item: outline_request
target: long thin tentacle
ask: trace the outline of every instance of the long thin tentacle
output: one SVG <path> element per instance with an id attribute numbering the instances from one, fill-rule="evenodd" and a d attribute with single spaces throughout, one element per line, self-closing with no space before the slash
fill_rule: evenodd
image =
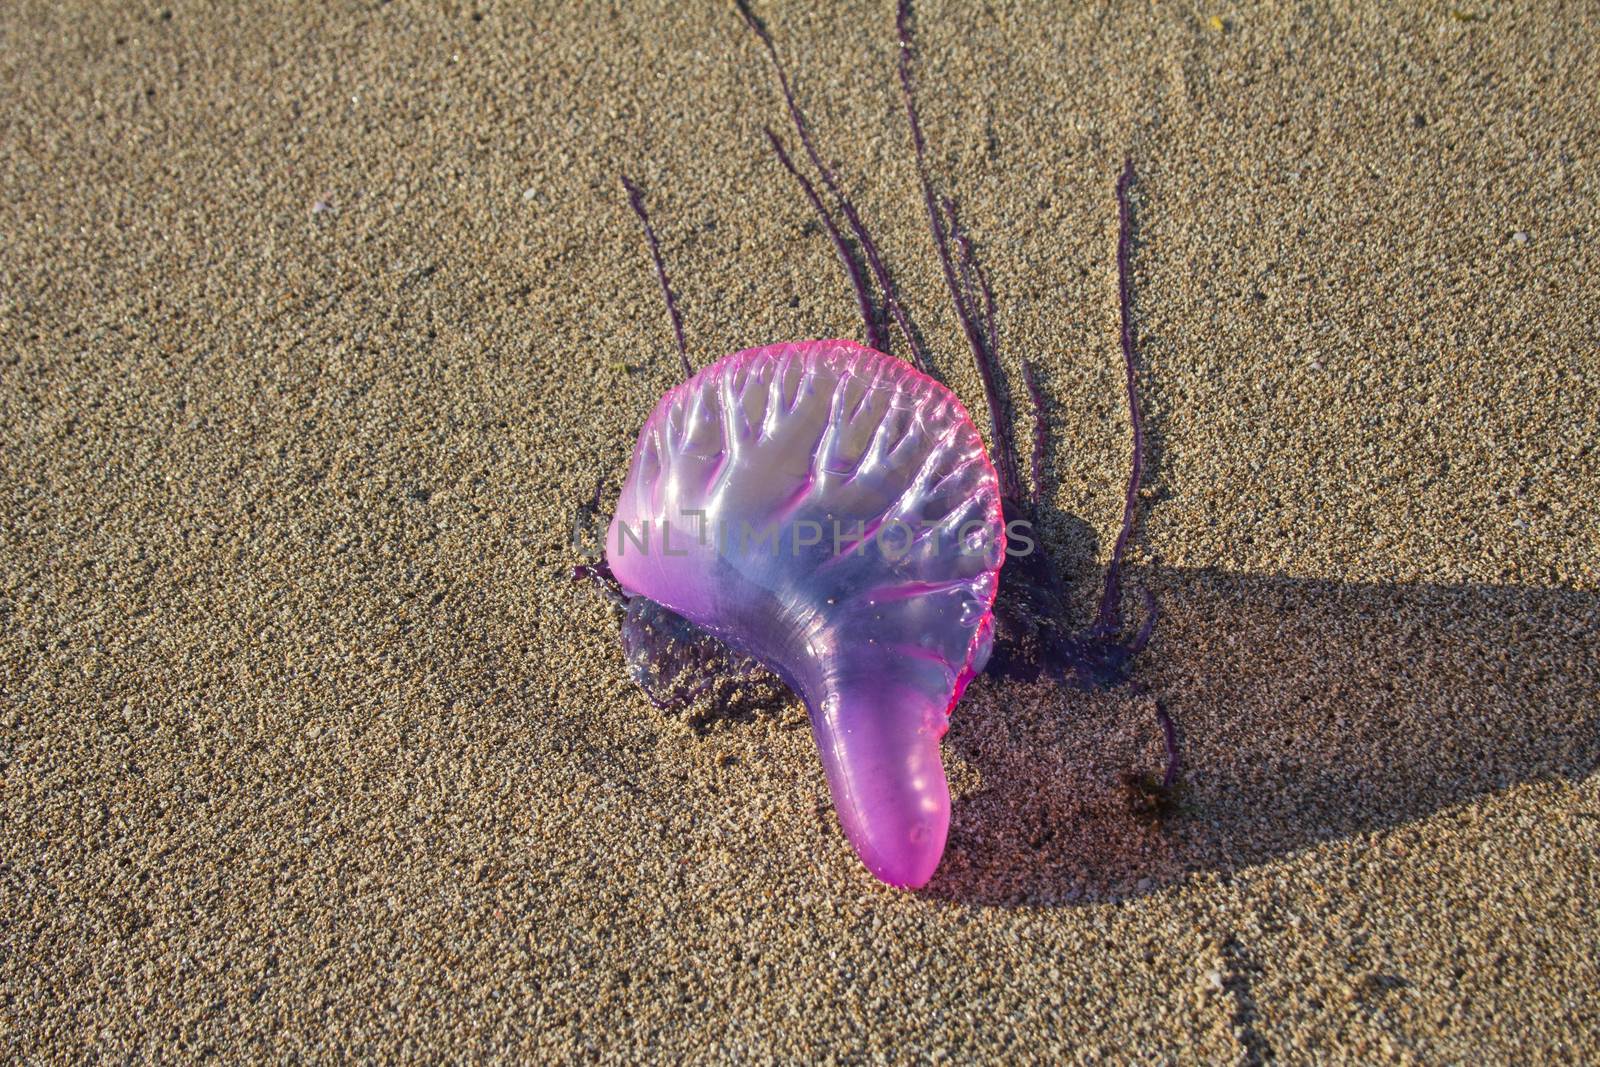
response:
<path id="1" fill-rule="evenodd" d="M 1102 635 L 1109 635 L 1121 630 L 1121 563 L 1134 528 L 1138 496 L 1143 470 L 1144 436 L 1136 379 L 1136 358 L 1132 319 L 1132 278 L 1131 274 L 1132 212 L 1129 191 L 1134 179 L 1133 161 L 1129 157 L 1115 187 L 1120 215 L 1117 254 L 1120 313 L 1120 334 L 1132 436 L 1132 458 L 1120 530 L 1113 547 L 1094 631 Z"/>
<path id="2" fill-rule="evenodd" d="M 1176 783 L 1181 769 L 1181 756 L 1175 724 L 1161 703 L 1156 701 L 1155 714 L 1162 731 L 1163 743 L 1166 759 L 1166 766 L 1161 785 L 1163 792 L 1170 792 Z"/>
<path id="3" fill-rule="evenodd" d="M 852 202 L 843 190 L 834 172 L 816 148 L 807 120 L 793 93 L 788 76 L 773 42 L 764 25 L 749 6 L 748 0 L 734 0 L 735 5 L 748 26 L 764 46 L 774 69 L 793 125 L 808 158 L 821 176 L 825 185 L 837 201 L 854 237 L 860 245 L 875 280 L 883 295 L 886 308 L 904 337 L 917 367 L 926 372 L 929 368 L 926 357 L 900 301 L 898 291 L 883 261 L 877 246 Z"/>
<path id="4" fill-rule="evenodd" d="M 916 107 L 912 71 L 913 49 L 910 28 L 910 0 L 900 0 L 897 16 L 900 52 L 898 69 L 922 191 L 932 237 L 948 289 L 976 364 L 989 409 L 995 464 L 1002 497 L 1010 502 L 1020 499 L 1016 457 L 1010 429 L 1003 416 L 998 391 L 996 362 L 986 347 L 984 336 L 964 294 L 950 250 L 950 239 L 930 180 L 926 157 L 926 145 Z"/>
<path id="5" fill-rule="evenodd" d="M 1126 646 L 1127 653 L 1131 656 L 1135 656 L 1142 652 L 1148 644 L 1158 620 L 1159 614 L 1158 605 L 1153 593 L 1147 588 L 1143 590 L 1144 619 L 1134 637 Z"/>
<path id="6" fill-rule="evenodd" d="M 642 224 L 654 264 L 660 286 L 671 320 L 682 367 L 686 378 L 693 376 L 693 369 L 688 357 L 682 318 L 672 291 L 662 257 L 658 240 L 644 205 L 642 189 L 627 176 L 623 174 L 621 181 L 627 193 L 630 206 Z"/>
<path id="7" fill-rule="evenodd" d="M 810 181 L 796 168 L 778 137 L 769 128 L 763 128 L 773 150 L 782 166 L 798 183 L 825 230 L 833 246 L 854 291 L 865 326 L 867 345 L 880 351 L 887 351 L 887 344 L 874 312 L 865 280 L 841 233 Z"/>
<path id="8" fill-rule="evenodd" d="M 974 252 L 969 238 L 960 225 L 956 200 L 946 195 L 943 199 L 944 210 L 948 218 L 949 232 L 957 251 L 968 310 L 980 319 L 991 365 L 997 364 L 999 355 L 998 318 L 993 288 Z M 1047 442 L 1047 425 L 1042 398 L 1029 361 L 1022 360 L 1024 382 L 1031 400 L 1033 412 L 1032 486 L 1029 495 L 1031 505 L 1038 506 L 1042 491 L 1041 475 Z M 1019 493 L 1021 485 L 1020 461 L 1013 448 L 1010 460 L 1012 467 L 1011 473 Z"/>

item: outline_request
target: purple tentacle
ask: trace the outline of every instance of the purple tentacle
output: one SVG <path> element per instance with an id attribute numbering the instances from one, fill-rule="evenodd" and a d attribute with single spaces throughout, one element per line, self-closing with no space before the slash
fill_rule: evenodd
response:
<path id="1" fill-rule="evenodd" d="M 620 608 L 625 606 L 627 598 L 605 561 L 598 561 L 594 563 L 574 565 L 571 578 L 575 582 L 588 582 L 613 606 Z"/>
<path id="2" fill-rule="evenodd" d="M 1031 361 L 1023 360 L 1021 364 L 1022 376 L 1033 410 L 1032 469 L 1032 487 L 1030 497 L 1031 504 L 1036 507 L 1040 501 L 1042 492 L 1044 463 L 1048 445 L 1048 424 L 1042 392 L 1038 384 Z"/>
<path id="3" fill-rule="evenodd" d="M 874 313 L 866 282 L 835 223 L 810 181 L 794 166 L 781 141 L 769 128 L 763 129 L 780 163 L 798 183 L 824 228 L 836 252 L 854 291 L 865 327 L 867 345 L 880 351 L 887 351 L 887 341 Z"/>
<path id="4" fill-rule="evenodd" d="M 1175 724 L 1161 703 L 1156 701 L 1155 714 L 1163 735 L 1163 742 L 1167 764 L 1161 784 L 1162 792 L 1170 792 L 1176 782 L 1181 769 L 1181 757 Z"/>
<path id="5" fill-rule="evenodd" d="M 1148 644 L 1158 620 L 1159 614 L 1158 606 L 1153 593 L 1148 589 L 1143 589 L 1144 620 L 1133 638 L 1126 647 L 1129 656 L 1135 656 L 1142 652 Z"/>
<path id="6" fill-rule="evenodd" d="M 968 313 L 978 319 L 983 327 L 988 362 L 991 369 L 997 368 L 999 355 L 998 322 L 994 293 L 986 273 L 977 259 L 970 240 L 960 225 L 956 199 L 945 195 L 943 202 L 949 225 L 949 232 L 958 253 Z M 1041 466 L 1045 428 L 1043 408 L 1035 384 L 1026 381 L 1034 407 L 1034 484 L 1030 494 L 1030 504 L 1037 505 L 1040 495 L 1038 476 Z M 1006 451 L 1007 472 L 1015 488 L 1016 495 L 1020 497 L 1022 480 L 1019 456 L 1008 423 L 1005 437 L 1001 443 Z M 1025 382 L 1032 368 L 1024 361 Z M 991 401 L 991 411 L 998 410 Z"/>
<path id="7" fill-rule="evenodd" d="M 692 703 L 711 689 L 717 680 L 714 676 L 702 680 L 697 684 L 681 683 L 671 690 L 664 696 L 658 696 L 648 688 L 640 687 L 648 702 L 659 711 L 666 711 L 685 706 Z"/>
<path id="8" fill-rule="evenodd" d="M 910 30 L 910 0 L 900 0 L 897 15 L 897 27 L 900 43 L 899 74 L 918 171 L 931 233 L 946 283 L 978 370 L 989 409 L 995 465 L 1003 498 L 1014 501 L 1019 499 L 1016 456 L 1009 427 L 1003 418 L 996 381 L 997 369 L 994 356 L 987 348 L 976 318 L 965 297 L 950 250 L 950 239 L 930 180 L 926 157 L 926 145 L 915 103 L 912 69 L 913 49 Z"/>
<path id="9" fill-rule="evenodd" d="M 956 202 L 951 196 L 942 196 L 940 200 L 943 213 L 942 219 L 955 249 L 955 257 L 961 289 L 960 301 L 969 313 L 976 315 L 980 302 L 980 297 L 971 247 L 965 235 L 960 229 L 956 211 Z"/>
<path id="10" fill-rule="evenodd" d="M 686 378 L 693 376 L 693 369 L 688 357 L 682 319 L 664 265 L 658 240 L 644 205 L 642 189 L 624 174 L 621 181 L 628 195 L 630 206 L 642 224 L 654 264 L 661 290 L 671 319 L 679 355 Z"/>
<path id="11" fill-rule="evenodd" d="M 852 202 L 844 192 L 833 170 L 824 160 L 816 147 L 807 121 L 794 96 L 787 74 L 773 42 L 764 25 L 749 6 L 748 0 L 734 0 L 736 7 L 748 26 L 764 46 L 772 64 L 793 125 L 808 158 L 821 176 L 825 185 L 837 201 L 854 237 L 860 245 L 877 285 L 883 294 L 885 306 L 905 339 L 916 367 L 928 372 L 928 363 L 901 303 L 897 289 L 883 262 L 877 246 Z"/>
<path id="12" fill-rule="evenodd" d="M 1132 461 L 1125 497 L 1121 527 L 1113 548 L 1094 630 L 1100 635 L 1109 635 L 1121 630 L 1121 563 L 1135 524 L 1138 494 L 1142 477 L 1144 444 L 1142 418 L 1137 394 L 1136 361 L 1132 320 L 1131 232 L 1132 218 L 1129 190 L 1135 177 L 1131 156 L 1127 161 L 1116 186 L 1119 215 L 1119 231 L 1117 255 L 1121 325 L 1120 335 L 1132 434 Z"/>

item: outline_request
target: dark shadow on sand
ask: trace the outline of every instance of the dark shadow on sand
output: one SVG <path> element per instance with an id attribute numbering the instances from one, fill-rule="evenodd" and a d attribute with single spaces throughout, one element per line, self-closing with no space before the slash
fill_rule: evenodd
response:
<path id="1" fill-rule="evenodd" d="M 1131 585 L 1150 584 L 1164 609 L 1157 639 L 1135 670 L 1136 687 L 1088 695 L 1041 683 L 1017 688 L 988 679 L 976 684 L 955 715 L 944 747 L 958 784 L 977 775 L 978 783 L 955 801 L 947 854 L 928 894 L 967 903 L 1049 906 L 1151 891 L 1203 870 L 1232 871 L 1307 849 L 1325 841 L 1395 827 L 1531 780 L 1586 777 L 1600 760 L 1599 596 L 1566 590 L 1470 585 L 1377 585 L 1191 570 L 1129 575 Z M 1130 771 L 1158 770 L 1162 759 L 1152 710 L 1157 696 L 1181 725 L 1185 768 L 1177 807 L 1160 822 L 1139 815 L 1122 778 Z"/>

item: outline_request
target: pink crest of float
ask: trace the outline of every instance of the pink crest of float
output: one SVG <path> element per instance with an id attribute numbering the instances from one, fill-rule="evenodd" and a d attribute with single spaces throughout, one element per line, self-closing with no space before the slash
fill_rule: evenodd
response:
<path id="1" fill-rule="evenodd" d="M 925 885 L 942 856 L 949 825 L 949 794 L 938 747 L 953 705 L 987 660 L 993 637 L 992 610 L 1005 543 L 999 486 L 980 434 L 954 393 L 901 360 L 844 339 L 771 345 L 730 354 L 664 395 L 641 430 L 607 540 L 608 564 L 625 590 L 663 605 L 771 668 L 805 700 L 841 826 L 862 860 L 880 879 L 900 887 Z"/>

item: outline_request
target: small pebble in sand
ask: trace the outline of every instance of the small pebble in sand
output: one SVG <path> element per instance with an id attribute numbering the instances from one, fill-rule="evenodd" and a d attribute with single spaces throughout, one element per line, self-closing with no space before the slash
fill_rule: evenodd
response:
<path id="1" fill-rule="evenodd" d="M 325 200 L 320 199 L 315 201 L 311 209 L 313 214 L 320 214 L 331 213 L 334 209 L 331 203 Z"/>
<path id="2" fill-rule="evenodd" d="M 1519 245 L 1528 243 L 1529 239 L 1529 234 L 1525 231 L 1517 231 L 1512 234 L 1512 241 Z"/>

